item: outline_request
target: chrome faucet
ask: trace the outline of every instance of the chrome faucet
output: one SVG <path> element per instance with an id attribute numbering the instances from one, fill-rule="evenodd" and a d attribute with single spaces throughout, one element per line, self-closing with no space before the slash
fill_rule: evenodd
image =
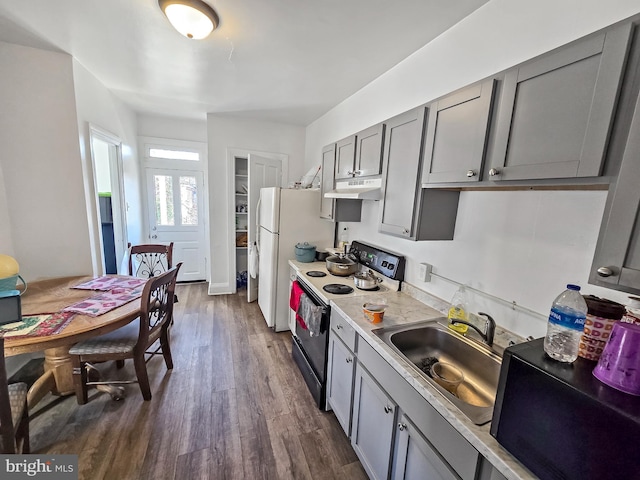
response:
<path id="1" fill-rule="evenodd" d="M 491 347 L 493 344 L 495 334 L 496 324 L 493 318 L 488 314 L 479 311 L 478 316 L 482 316 L 485 320 L 485 332 L 483 332 L 475 325 L 470 322 L 458 319 L 453 320 L 452 324 L 453 323 L 465 324 L 475 330 L 482 338 L 487 345 Z"/>

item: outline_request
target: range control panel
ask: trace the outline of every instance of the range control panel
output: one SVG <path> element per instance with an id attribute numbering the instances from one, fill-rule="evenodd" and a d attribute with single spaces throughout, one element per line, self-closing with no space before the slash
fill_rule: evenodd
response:
<path id="1" fill-rule="evenodd" d="M 391 279 L 400 281 L 404 281 L 405 261 L 404 256 L 356 241 L 352 241 L 349 253 L 355 256 L 358 262 L 375 271 L 382 274 Z"/>

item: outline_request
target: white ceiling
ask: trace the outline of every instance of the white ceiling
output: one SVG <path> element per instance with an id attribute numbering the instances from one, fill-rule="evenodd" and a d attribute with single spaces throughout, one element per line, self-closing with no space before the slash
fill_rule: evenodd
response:
<path id="1" fill-rule="evenodd" d="M 220 16 L 220 27 L 204 41 L 189 40 L 176 32 L 160 10 L 156 0 L 0 0 L 0 41 L 68 52 L 120 98 L 138 112 L 204 119 L 208 111 L 302 125 L 307 125 L 481 6 L 489 0 L 207 0 Z"/>

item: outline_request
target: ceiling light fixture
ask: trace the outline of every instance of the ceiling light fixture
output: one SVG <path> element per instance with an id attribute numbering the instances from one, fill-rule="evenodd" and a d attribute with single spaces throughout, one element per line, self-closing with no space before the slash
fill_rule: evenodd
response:
<path id="1" fill-rule="evenodd" d="M 219 18 L 215 11 L 208 4 L 201 0 L 158 0 L 159 6 L 175 29 L 183 35 L 191 39 L 202 39 L 208 36 L 219 24 Z"/>

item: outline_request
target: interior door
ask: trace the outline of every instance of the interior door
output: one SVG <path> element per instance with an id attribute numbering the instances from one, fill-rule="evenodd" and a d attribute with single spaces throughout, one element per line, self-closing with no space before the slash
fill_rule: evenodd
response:
<path id="1" fill-rule="evenodd" d="M 260 195 L 260 189 L 266 187 L 277 187 L 281 186 L 282 178 L 282 161 L 259 156 L 254 154 L 248 154 L 248 173 L 249 177 L 248 202 L 248 239 L 249 245 L 253 245 L 256 241 L 257 227 L 257 206 Z M 258 283 L 259 278 L 254 278 L 248 275 L 247 290 L 247 298 L 248 302 L 254 302 L 258 297 Z M 259 259 L 258 266 L 258 277 L 259 277 L 261 264 Z"/>
<path id="2" fill-rule="evenodd" d="M 183 262 L 177 281 L 200 281 L 206 279 L 205 221 L 203 213 L 204 184 L 203 175 L 200 171 L 146 168 L 149 226 L 148 238 L 150 243 L 165 243 L 173 242 L 173 264 Z"/>

